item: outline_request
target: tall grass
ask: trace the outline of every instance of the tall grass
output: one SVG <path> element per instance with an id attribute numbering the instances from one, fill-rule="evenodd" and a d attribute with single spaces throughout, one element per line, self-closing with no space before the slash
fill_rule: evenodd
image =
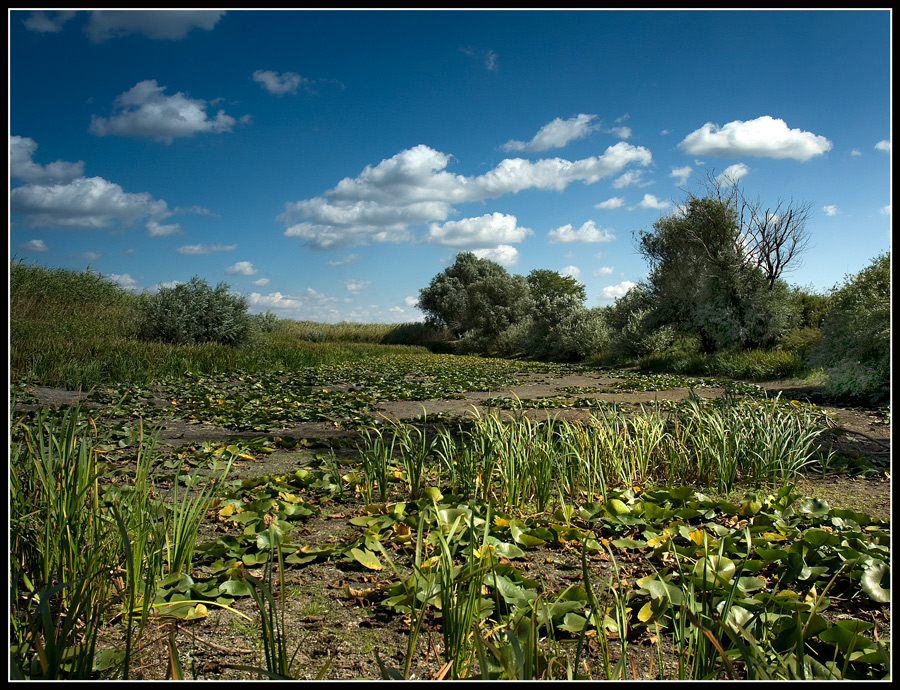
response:
<path id="1" fill-rule="evenodd" d="M 427 352 L 422 346 L 442 340 L 441 333 L 424 324 L 315 324 L 279 319 L 271 331 L 260 330 L 235 347 L 214 343 L 175 345 L 138 340 L 138 314 L 144 295 L 132 294 L 93 271 L 79 272 L 10 262 L 10 371 L 12 378 L 36 384 L 86 390 L 99 385 L 111 383 L 142 385 L 190 372 L 201 374 L 235 371 L 261 372 L 340 363 L 399 352 Z M 319 336 L 310 334 L 318 328 Z"/>

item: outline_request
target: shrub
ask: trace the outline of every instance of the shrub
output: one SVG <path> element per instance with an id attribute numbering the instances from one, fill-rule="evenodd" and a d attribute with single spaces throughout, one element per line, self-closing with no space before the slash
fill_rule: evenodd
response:
<path id="1" fill-rule="evenodd" d="M 875 257 L 869 265 L 858 273 L 845 279 L 844 284 L 831 295 L 832 307 L 826 315 L 822 325 L 822 343 L 811 355 L 812 362 L 826 368 L 826 390 L 834 395 L 856 398 L 870 398 L 873 403 L 890 391 L 890 252 Z"/>
<path id="2" fill-rule="evenodd" d="M 522 350 L 528 355 L 539 359 L 555 361 L 569 361 L 581 359 L 604 348 L 609 343 L 609 334 L 601 312 L 597 310 L 589 310 L 584 307 L 577 295 L 559 295 L 536 298 L 533 316 L 519 334 L 519 343 Z"/>
<path id="3" fill-rule="evenodd" d="M 250 337 L 254 329 L 254 319 L 248 313 L 245 298 L 229 293 L 229 285 L 220 282 L 213 290 L 205 280 L 195 276 L 188 282 L 179 284 L 171 288 L 164 287 L 155 295 L 145 301 L 141 306 L 140 336 L 146 340 L 155 340 L 173 344 L 186 344 L 215 342 L 233 346 L 240 344 Z"/>

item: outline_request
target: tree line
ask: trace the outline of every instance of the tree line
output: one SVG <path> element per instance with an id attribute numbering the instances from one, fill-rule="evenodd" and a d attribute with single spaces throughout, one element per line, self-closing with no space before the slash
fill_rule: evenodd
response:
<path id="1" fill-rule="evenodd" d="M 797 267 L 808 244 L 809 204 L 781 200 L 769 208 L 747 196 L 736 184 L 724 185 L 710 177 L 704 196 L 689 195 L 676 210 L 636 235 L 636 249 L 649 265 L 649 276 L 610 306 L 587 309 L 585 287 L 574 278 L 539 268 L 524 276 L 508 273 L 501 265 L 466 251 L 419 292 L 419 306 L 429 323 L 447 330 L 456 341 L 457 352 L 505 356 L 519 354 L 539 359 L 571 361 L 600 356 L 617 361 L 634 360 L 673 349 L 696 350 L 700 355 L 779 348 L 798 352 L 810 365 L 824 368 L 832 393 L 858 396 L 881 395 L 890 388 L 890 253 L 877 256 L 868 267 L 824 295 L 786 283 L 784 275 Z"/>

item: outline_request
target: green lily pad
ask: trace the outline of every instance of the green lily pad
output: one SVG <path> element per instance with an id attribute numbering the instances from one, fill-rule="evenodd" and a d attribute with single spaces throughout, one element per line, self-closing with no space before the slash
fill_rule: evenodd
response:
<path id="1" fill-rule="evenodd" d="M 864 570 L 861 580 L 861 588 L 872 600 L 881 603 L 890 603 L 890 564 L 883 562 L 877 562 Z"/>

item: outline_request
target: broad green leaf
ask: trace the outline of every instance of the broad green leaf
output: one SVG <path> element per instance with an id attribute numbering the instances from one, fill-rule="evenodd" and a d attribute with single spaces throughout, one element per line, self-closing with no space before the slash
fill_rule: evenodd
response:
<path id="1" fill-rule="evenodd" d="M 361 550 L 357 548 L 351 548 L 350 553 L 356 561 L 365 567 L 371 570 L 382 570 L 383 566 L 377 556 L 369 550 Z"/>
<path id="2" fill-rule="evenodd" d="M 872 600 L 881 603 L 890 603 L 890 564 L 883 562 L 877 562 L 864 570 L 861 580 L 861 588 Z"/>
<path id="3" fill-rule="evenodd" d="M 243 580 L 231 579 L 226 581 L 219 586 L 219 592 L 235 597 L 248 596 L 252 593 L 249 584 Z"/>
<path id="4" fill-rule="evenodd" d="M 647 624 L 660 618 L 669 608 L 669 602 L 668 597 L 658 597 L 650 600 L 639 610 L 637 617 L 642 623 Z"/>

